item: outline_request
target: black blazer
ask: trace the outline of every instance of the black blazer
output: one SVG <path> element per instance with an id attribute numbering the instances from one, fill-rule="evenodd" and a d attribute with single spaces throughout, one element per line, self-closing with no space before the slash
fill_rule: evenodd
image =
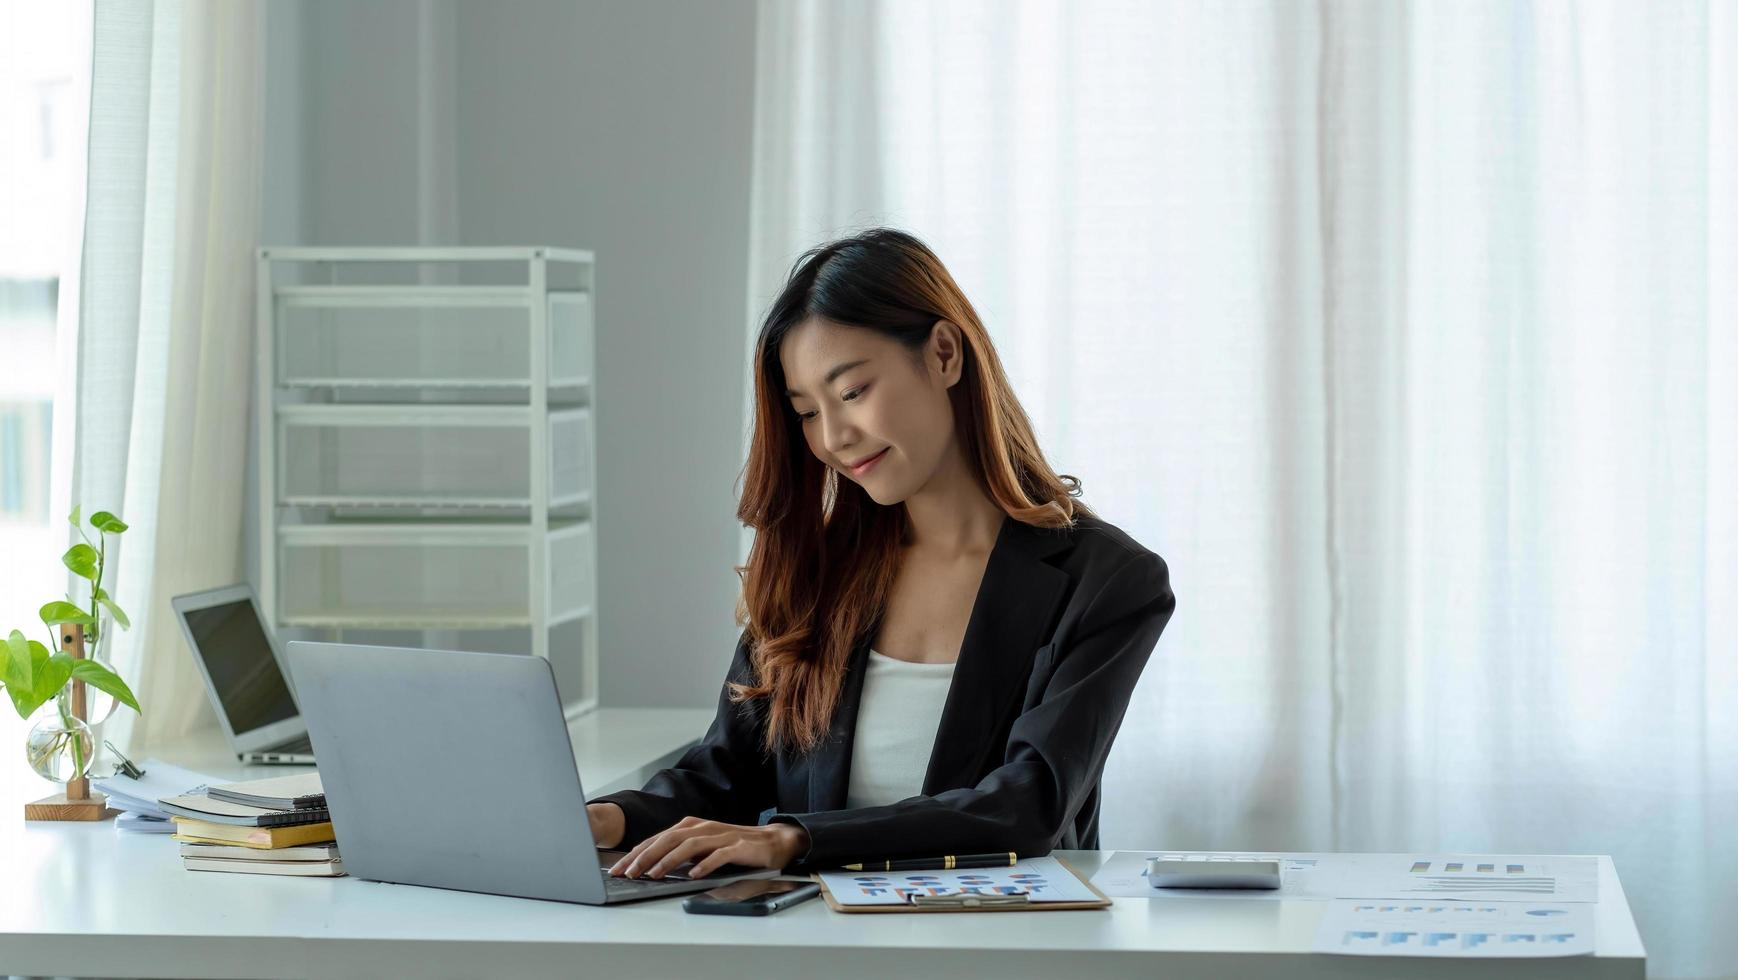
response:
<path id="1" fill-rule="evenodd" d="M 1102 769 L 1137 680 L 1175 606 L 1165 562 L 1108 522 L 1079 516 L 1073 529 L 1043 529 L 1006 517 L 993 548 L 969 619 L 920 795 L 882 806 L 843 810 L 870 636 L 854 649 L 829 736 L 806 757 L 787 749 L 769 757 L 762 747 L 764 707 L 730 703 L 727 688 L 721 693 L 716 718 L 702 740 L 638 791 L 621 791 L 591 801 L 618 803 L 625 815 L 624 849 L 692 815 L 728 823 L 793 822 L 808 830 L 811 846 L 800 866 L 832 866 L 852 860 L 1011 850 L 1036 857 L 1057 848 L 1097 848 Z M 739 641 L 726 679 L 752 677 L 745 633 Z"/>

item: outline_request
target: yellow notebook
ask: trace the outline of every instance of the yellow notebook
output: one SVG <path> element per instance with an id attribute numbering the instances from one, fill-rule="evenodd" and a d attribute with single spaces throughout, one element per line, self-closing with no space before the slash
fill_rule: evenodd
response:
<path id="1" fill-rule="evenodd" d="M 324 842 L 335 841 L 333 825 L 330 821 L 273 827 L 260 827 L 219 824 L 175 815 L 173 819 L 177 827 L 174 839 L 193 842 L 233 844 L 260 849 L 270 849 Z"/>

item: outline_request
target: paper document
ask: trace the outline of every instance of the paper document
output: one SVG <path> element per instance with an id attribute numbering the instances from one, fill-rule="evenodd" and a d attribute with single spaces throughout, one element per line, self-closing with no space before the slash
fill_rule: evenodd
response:
<path id="1" fill-rule="evenodd" d="M 172 821 L 135 812 L 124 811 L 115 819 L 115 828 L 119 832 L 155 834 L 175 834 L 175 826 Z"/>
<path id="2" fill-rule="evenodd" d="M 1025 893 L 1032 903 L 1086 901 L 1101 901 L 1080 879 L 1053 856 L 1020 859 L 1012 866 L 980 869 L 948 870 L 939 869 L 904 872 L 824 872 L 820 874 L 833 898 L 842 906 L 907 905 L 911 895 L 941 895 L 962 894 L 1003 895 Z"/>
<path id="3" fill-rule="evenodd" d="M 1330 902 L 1315 937 L 1314 952 L 1387 956 L 1500 958 L 1573 956 L 1593 953 L 1593 906 L 1583 903 L 1542 904 L 1513 902 L 1468 903 L 1343 900 Z"/>
<path id="4" fill-rule="evenodd" d="M 1590 857 L 1472 855 L 1338 855 L 1346 860 L 1322 865 L 1335 871 L 1334 898 L 1425 898 L 1467 901 L 1524 901 L 1590 903 L 1597 901 L 1597 859 Z"/>
<path id="5" fill-rule="evenodd" d="M 1590 903 L 1597 901 L 1597 861 L 1593 857 L 1237 852 L 1117 851 L 1103 864 L 1091 883 L 1112 897 L 1281 899 L 1404 898 L 1470 901 L 1540 901 Z M 1255 858 L 1280 861 L 1282 883 L 1279 890 L 1152 888 L 1146 881 L 1146 861 L 1150 856 L 1170 860 L 1209 860 Z"/>
<path id="6" fill-rule="evenodd" d="M 215 781 L 214 777 L 166 763 L 153 757 L 140 764 L 145 776 L 136 780 L 123 774 L 92 780 L 90 786 L 108 797 L 108 806 L 119 810 L 167 819 L 169 814 L 157 803 L 161 798 L 201 792 L 208 783 Z"/>

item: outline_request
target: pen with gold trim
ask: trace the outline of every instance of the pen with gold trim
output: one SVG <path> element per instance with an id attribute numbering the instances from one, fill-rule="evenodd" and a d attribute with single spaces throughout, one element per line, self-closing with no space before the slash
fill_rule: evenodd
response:
<path id="1" fill-rule="evenodd" d="M 1013 866 L 1018 860 L 1016 852 L 994 853 L 953 856 L 947 855 L 930 858 L 918 858 L 861 862 L 841 865 L 844 870 L 855 871 L 884 871 L 955 870 Z"/>

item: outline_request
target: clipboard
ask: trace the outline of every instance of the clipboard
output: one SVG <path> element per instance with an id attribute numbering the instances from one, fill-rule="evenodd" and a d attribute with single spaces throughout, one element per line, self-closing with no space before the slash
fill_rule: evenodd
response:
<path id="1" fill-rule="evenodd" d="M 820 885 L 822 896 L 833 911 L 844 913 L 910 913 L 1077 910 L 1084 909 L 1108 909 L 1114 902 L 1062 858 L 1056 857 L 1056 862 L 1082 883 L 1098 899 L 1089 901 L 1027 902 L 1007 903 L 992 900 L 969 905 L 966 900 L 977 896 L 963 896 L 960 902 L 939 902 L 933 900 L 920 904 L 843 905 L 837 901 L 820 874 L 811 872 L 811 880 Z"/>

